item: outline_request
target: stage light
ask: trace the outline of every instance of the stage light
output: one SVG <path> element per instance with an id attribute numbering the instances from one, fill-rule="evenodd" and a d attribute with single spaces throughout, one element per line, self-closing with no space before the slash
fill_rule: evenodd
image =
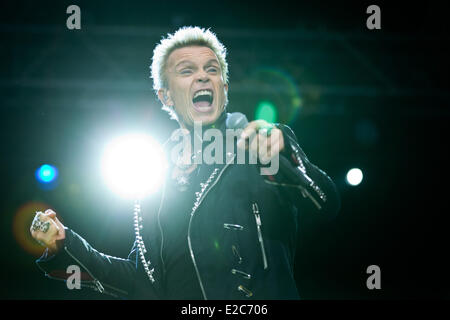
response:
<path id="1" fill-rule="evenodd" d="M 269 101 L 262 101 L 260 102 L 259 102 L 256 108 L 255 115 L 255 119 L 260 119 L 265 120 L 270 123 L 274 123 L 277 121 L 278 117 L 278 113 L 277 109 L 273 103 Z"/>
<path id="2" fill-rule="evenodd" d="M 130 199 L 135 199 L 142 198 L 156 191 L 161 185 L 164 178 L 167 164 L 164 152 L 160 144 L 149 136 L 141 134 L 129 134 L 115 139 L 106 146 L 102 157 L 101 166 L 103 178 L 110 189 L 120 196 Z"/>
<path id="3" fill-rule="evenodd" d="M 352 168 L 354 169 L 349 170 L 346 176 L 346 180 L 349 185 L 356 186 L 360 184 L 363 178 L 363 174 L 361 170 L 357 168 Z"/>
<path id="4" fill-rule="evenodd" d="M 39 182 L 43 183 L 48 184 L 56 180 L 58 176 L 58 172 L 57 168 L 53 166 L 48 164 L 44 164 L 37 169 L 35 173 L 36 178 Z"/>

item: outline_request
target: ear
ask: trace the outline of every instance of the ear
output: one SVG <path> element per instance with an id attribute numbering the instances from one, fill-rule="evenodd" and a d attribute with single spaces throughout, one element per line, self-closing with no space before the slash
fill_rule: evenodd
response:
<path id="1" fill-rule="evenodd" d="M 158 92 L 158 97 L 162 104 L 166 106 L 172 107 L 173 106 L 173 102 L 170 96 L 170 92 L 168 90 L 164 89 L 159 89 Z"/>
<path id="2" fill-rule="evenodd" d="M 229 89 L 228 84 L 224 84 L 225 95 L 226 94 L 228 93 L 228 87 Z"/>

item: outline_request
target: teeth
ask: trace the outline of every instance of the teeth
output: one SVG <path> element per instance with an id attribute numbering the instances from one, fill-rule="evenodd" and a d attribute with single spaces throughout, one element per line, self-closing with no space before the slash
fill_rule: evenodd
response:
<path id="1" fill-rule="evenodd" d="M 201 90 L 197 92 L 196 92 L 193 98 L 195 98 L 201 95 L 208 95 L 212 96 L 212 92 L 208 90 Z"/>

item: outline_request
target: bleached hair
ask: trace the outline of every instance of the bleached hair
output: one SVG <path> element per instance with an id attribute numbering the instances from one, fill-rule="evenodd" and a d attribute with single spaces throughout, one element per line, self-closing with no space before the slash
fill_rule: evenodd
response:
<path id="1" fill-rule="evenodd" d="M 166 74 L 165 74 L 168 57 L 174 50 L 189 46 L 204 46 L 210 48 L 217 56 L 221 68 L 222 76 L 224 83 L 228 84 L 228 65 L 226 61 L 226 48 L 217 38 L 215 34 L 208 29 L 192 26 L 179 28 L 175 33 L 171 34 L 161 40 L 159 44 L 154 48 L 151 69 L 151 76 L 153 80 L 153 87 L 156 92 L 161 89 L 168 88 L 168 84 Z"/>

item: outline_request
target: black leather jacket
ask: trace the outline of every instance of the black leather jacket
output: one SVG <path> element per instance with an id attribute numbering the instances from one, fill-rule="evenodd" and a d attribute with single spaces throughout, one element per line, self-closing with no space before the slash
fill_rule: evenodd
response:
<path id="1" fill-rule="evenodd" d="M 315 212 L 309 213 L 321 215 L 325 218 L 334 218 L 340 207 L 340 199 L 334 183 L 325 173 L 311 163 L 301 149 L 292 130 L 284 125 L 277 125 L 283 133 L 286 148 L 282 153 L 302 178 L 299 182 L 280 173 L 274 176 L 262 176 L 258 165 L 235 165 L 232 160 L 215 166 L 216 173 L 203 189 L 199 186 L 198 200 L 187 209 L 191 214 L 187 239 L 197 277 L 204 299 L 298 299 L 299 295 L 295 283 L 293 266 L 297 236 L 299 211 L 313 207 Z M 106 294 L 133 299 L 164 299 L 164 266 L 160 257 L 161 236 L 157 207 L 164 203 L 161 193 L 154 196 L 152 204 L 143 203 L 141 215 L 135 226 L 139 231 L 142 238 L 137 238 L 127 259 L 114 257 L 98 252 L 73 230 L 67 229 L 63 248 L 56 256 L 49 256 L 47 252 L 36 262 L 49 278 L 66 279 L 65 271 L 68 265 L 77 264 L 82 268 L 82 285 Z M 142 262 L 143 258 L 151 262 L 146 271 Z M 142 258 L 141 251 L 144 245 L 147 251 Z M 154 278 L 154 282 L 150 281 L 149 274 Z"/>

